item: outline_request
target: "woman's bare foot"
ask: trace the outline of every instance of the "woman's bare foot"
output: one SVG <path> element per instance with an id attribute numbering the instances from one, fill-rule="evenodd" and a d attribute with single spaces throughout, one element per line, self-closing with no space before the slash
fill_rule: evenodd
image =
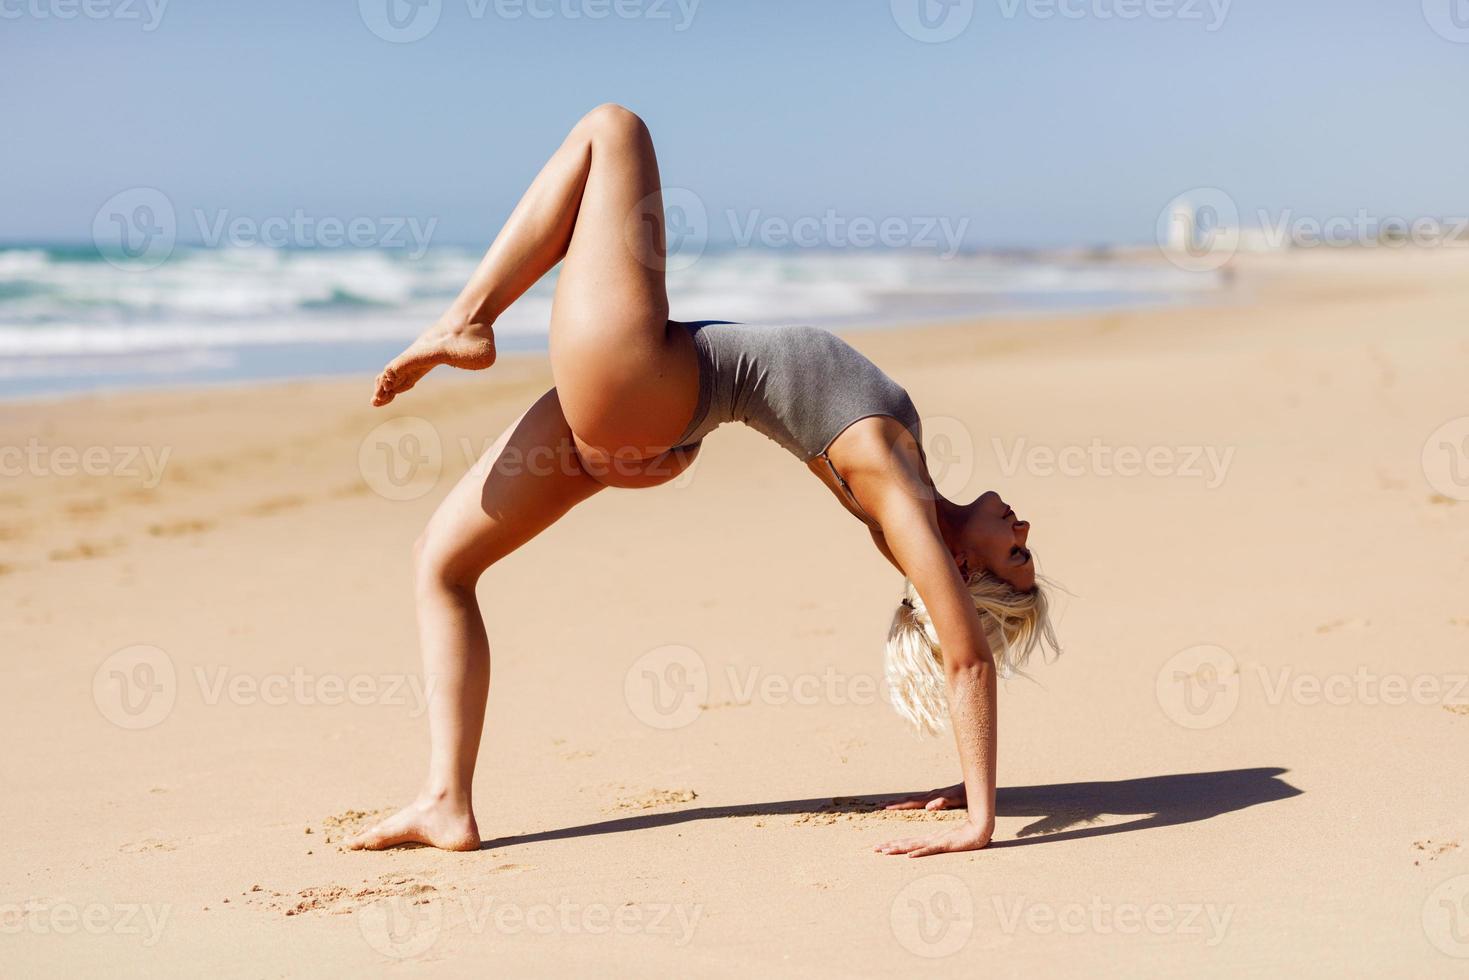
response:
<path id="1" fill-rule="evenodd" d="M 377 378 L 372 404 L 379 407 L 388 404 L 397 395 L 410 389 L 433 367 L 444 364 L 467 370 L 481 370 L 493 365 L 496 355 L 492 323 L 452 323 L 441 321 L 428 329 L 401 354 L 390 363 Z"/>
<path id="2" fill-rule="evenodd" d="M 446 850 L 461 851 L 477 850 L 481 844 L 475 819 L 468 798 L 456 799 L 446 795 L 425 794 L 413 803 L 347 842 L 348 848 L 354 850 L 380 850 L 411 843 L 422 844 Z"/>

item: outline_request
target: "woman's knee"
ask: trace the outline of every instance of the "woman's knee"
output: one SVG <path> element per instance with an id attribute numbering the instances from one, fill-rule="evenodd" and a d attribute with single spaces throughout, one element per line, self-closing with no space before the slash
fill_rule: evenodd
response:
<path id="1" fill-rule="evenodd" d="M 420 592 L 450 590 L 472 592 L 485 569 L 472 561 L 460 550 L 453 547 L 430 523 L 414 542 L 412 556 L 416 587 Z"/>
<path id="2" fill-rule="evenodd" d="M 599 136 L 618 138 L 641 138 L 647 135 L 648 131 L 645 123 L 637 114 L 621 105 L 609 102 L 598 106 L 590 111 L 581 119 L 579 126 Z"/>

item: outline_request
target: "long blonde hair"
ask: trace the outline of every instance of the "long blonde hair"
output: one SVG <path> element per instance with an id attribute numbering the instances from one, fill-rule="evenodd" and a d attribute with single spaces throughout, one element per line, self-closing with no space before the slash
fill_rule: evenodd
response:
<path id="1" fill-rule="evenodd" d="M 923 733 L 933 734 L 943 729 L 948 721 L 946 682 L 939 640 L 923 601 L 910 581 L 905 581 L 905 596 L 894 615 L 886 644 L 885 673 L 891 702 L 896 711 Z M 1021 592 L 987 571 L 973 574 L 967 583 L 1000 677 L 1024 675 L 1024 666 L 1037 648 L 1048 651 L 1050 660 L 1060 653 L 1050 616 L 1047 583 L 1038 579 L 1033 591 Z"/>

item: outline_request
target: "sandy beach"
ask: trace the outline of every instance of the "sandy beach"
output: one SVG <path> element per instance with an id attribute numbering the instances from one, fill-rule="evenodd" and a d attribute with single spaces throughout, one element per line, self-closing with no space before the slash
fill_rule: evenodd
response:
<path id="1" fill-rule="evenodd" d="M 874 843 L 957 814 L 881 812 L 883 802 L 960 778 L 952 741 L 913 736 L 883 700 L 880 651 L 901 582 L 827 490 L 774 444 L 746 429 L 722 428 L 690 475 L 667 487 L 602 493 L 481 580 L 495 671 L 475 795 L 484 846 L 476 853 L 342 851 L 342 837 L 413 796 L 427 752 L 408 550 L 439 498 L 550 380 L 543 356 L 508 357 L 486 374 L 439 372 L 381 413 L 369 408 L 370 377 L 90 396 L 0 406 L 0 635 L 4 854 L 0 858 L 0 957 L 5 975 L 670 975 L 889 976 L 932 970 L 1006 976 L 1181 974 L 1449 976 L 1469 965 L 1469 603 L 1464 586 L 1469 545 L 1469 249 L 1321 251 L 1241 258 L 1232 295 L 1204 306 L 850 333 L 847 338 L 909 389 L 923 416 L 940 486 L 954 496 L 997 487 L 1031 520 L 1040 569 L 1067 588 L 1059 621 L 1065 656 L 1001 687 L 999 828 L 989 850 L 914 860 L 872 854 Z"/>

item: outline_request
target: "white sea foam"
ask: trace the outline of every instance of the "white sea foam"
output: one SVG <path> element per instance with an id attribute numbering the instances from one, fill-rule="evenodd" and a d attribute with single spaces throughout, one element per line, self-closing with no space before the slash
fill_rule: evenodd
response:
<path id="1" fill-rule="evenodd" d="M 77 249 L 0 248 L 0 358 L 102 357 L 136 353 L 315 343 L 379 342 L 411 338 L 442 311 L 473 270 L 479 255 L 464 249 L 438 248 L 415 261 L 390 251 L 235 249 L 181 249 L 155 269 L 132 272 Z M 1064 305 L 1079 295 L 1131 297 L 1165 296 L 1214 287 L 1214 281 L 1158 264 L 1126 261 L 1031 259 L 977 255 L 940 259 L 928 253 L 875 251 L 743 250 L 709 252 L 668 280 L 672 315 L 684 319 L 716 318 L 758 322 L 857 323 L 1004 309 L 1007 303 Z M 502 335 L 529 338 L 546 335 L 555 277 L 536 285 L 496 325 Z"/>

